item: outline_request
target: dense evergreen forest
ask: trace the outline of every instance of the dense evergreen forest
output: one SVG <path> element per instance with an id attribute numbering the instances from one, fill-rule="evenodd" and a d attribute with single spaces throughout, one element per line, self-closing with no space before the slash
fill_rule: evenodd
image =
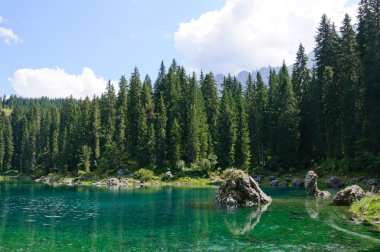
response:
<path id="1" fill-rule="evenodd" d="M 267 86 L 259 74 L 249 77 L 247 83 L 239 83 L 234 76 L 229 75 L 224 78 L 223 89 L 219 94 L 213 73 L 201 73 L 198 79 L 194 73 L 189 74 L 173 60 L 167 69 L 162 62 L 154 84 L 148 76 L 142 79 L 136 67 L 128 80 L 124 75 L 120 79 L 118 93 L 110 81 L 103 95 L 78 100 L 71 97 L 63 99 L 31 99 L 15 97 L 1 98 L 0 104 L 2 108 L 12 109 L 12 113 L 0 112 L 0 171 L 4 172 L 13 169 L 25 174 L 59 172 L 94 172 L 100 174 L 109 174 L 121 168 L 132 170 L 144 167 L 159 173 L 168 169 L 175 173 L 187 168 L 204 174 L 216 168 L 235 167 L 248 170 L 258 167 L 265 169 L 302 170 L 317 165 L 336 170 L 375 173 L 380 170 L 380 0 L 361 0 L 357 25 L 353 26 L 350 17 L 346 15 L 339 29 L 324 14 L 317 29 L 314 68 L 309 70 L 306 65 L 308 58 L 301 43 L 291 73 L 284 62 L 279 72 L 271 70 Z"/>

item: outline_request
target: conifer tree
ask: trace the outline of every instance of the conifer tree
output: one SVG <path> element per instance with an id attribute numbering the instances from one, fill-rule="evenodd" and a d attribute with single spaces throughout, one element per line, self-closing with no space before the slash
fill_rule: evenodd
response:
<path id="1" fill-rule="evenodd" d="M 58 166 L 59 158 L 58 159 L 59 151 L 59 138 L 60 118 L 60 114 L 58 108 L 54 106 L 54 107 L 50 108 L 49 111 L 50 116 L 51 120 L 50 128 L 48 129 L 49 143 L 49 157 L 50 159 L 49 164 L 50 162 L 49 170 L 53 172 L 57 170 Z"/>
<path id="2" fill-rule="evenodd" d="M 152 87 L 151 80 L 147 74 L 144 81 L 142 91 L 142 99 L 143 109 L 145 110 L 147 130 L 146 133 L 144 153 L 144 161 L 146 165 L 151 166 L 155 164 L 155 130 L 154 123 L 155 121 L 154 104 L 152 96 Z"/>
<path id="3" fill-rule="evenodd" d="M 111 146 L 113 143 L 115 133 L 116 115 L 116 98 L 115 89 L 112 83 L 109 80 L 106 87 L 106 91 L 102 94 L 100 102 L 100 110 L 102 130 L 101 149 L 103 151 L 108 147 L 106 146 Z"/>
<path id="4" fill-rule="evenodd" d="M 139 135 L 141 130 L 147 130 L 140 128 L 142 125 L 141 119 L 142 120 L 141 114 L 142 110 L 141 99 L 141 91 L 142 85 L 139 72 L 137 68 L 135 68 L 131 76 L 130 81 L 130 87 L 128 95 L 128 103 L 127 107 L 128 115 L 128 122 L 129 126 L 128 128 L 129 152 L 132 158 L 136 160 L 138 152 L 141 148 L 139 145 Z"/>
<path id="5" fill-rule="evenodd" d="M 228 88 L 224 88 L 222 94 L 221 101 L 219 109 L 219 113 L 217 127 L 217 153 L 219 165 L 223 168 L 230 167 L 234 166 L 235 162 L 235 147 L 237 135 L 236 128 L 235 110 L 234 105 L 231 94 Z"/>
<path id="6" fill-rule="evenodd" d="M 326 67 L 323 76 L 323 94 L 322 96 L 324 107 L 325 136 L 327 145 L 327 149 L 326 154 L 328 158 L 332 159 L 338 155 L 339 140 L 338 121 L 336 118 L 339 114 L 337 110 L 336 84 L 334 81 L 334 75 L 332 67 Z"/>
<path id="7" fill-rule="evenodd" d="M 216 81 L 212 72 L 211 72 L 205 76 L 204 79 L 200 81 L 201 85 L 200 86 L 204 103 L 204 105 L 207 117 L 207 122 L 210 134 L 210 148 L 215 149 L 215 143 L 217 139 L 217 120 L 219 108 L 219 100 Z"/>
<path id="8" fill-rule="evenodd" d="M 90 147 L 92 151 L 91 156 L 91 166 L 94 171 L 96 169 L 98 165 L 98 161 L 100 157 L 101 152 L 100 145 L 101 131 L 101 127 L 99 103 L 99 98 L 95 96 L 94 95 L 91 105 L 90 126 L 90 138 L 89 147 Z"/>
<path id="9" fill-rule="evenodd" d="M 339 52 L 337 73 L 338 77 L 338 84 L 342 91 L 340 103 L 340 121 L 342 134 L 341 145 L 344 156 L 347 161 L 349 166 L 352 166 L 352 158 L 355 152 L 355 142 L 358 138 L 360 130 L 362 103 L 361 90 L 359 86 L 360 68 L 359 55 L 358 57 L 356 35 L 351 24 L 351 18 L 346 13 L 342 26 L 340 30 L 341 36 Z"/>
<path id="10" fill-rule="evenodd" d="M 126 151 L 127 145 L 126 137 L 127 133 L 127 81 L 125 77 L 126 76 L 122 76 L 119 83 L 119 89 L 117 97 L 116 108 L 116 142 L 118 143 L 118 147 L 124 151 Z"/>
<path id="11" fill-rule="evenodd" d="M 297 107 L 297 103 L 292 87 L 287 67 L 284 61 L 279 73 L 279 80 L 278 91 L 277 104 L 278 108 L 277 119 L 277 125 L 275 137 L 276 137 L 275 143 L 275 152 L 279 158 L 281 163 L 286 167 L 288 167 L 295 164 L 296 159 L 296 154 L 299 134 L 298 131 L 298 123 L 299 123 Z"/>
<path id="12" fill-rule="evenodd" d="M 293 65 L 292 76 L 292 83 L 294 92 L 297 100 L 297 104 L 299 111 L 299 116 L 300 120 L 299 127 L 300 136 L 298 154 L 298 158 L 303 161 L 307 162 L 311 158 L 312 154 L 312 141 L 311 134 L 313 126 L 310 123 L 313 118 L 310 118 L 310 97 L 311 77 L 311 73 L 307 66 L 308 57 L 305 53 L 305 49 L 301 43 L 297 52 L 295 65 Z"/>
<path id="13" fill-rule="evenodd" d="M 274 69 L 270 70 L 268 85 L 269 85 L 268 96 L 268 110 L 267 114 L 268 122 L 268 136 L 269 148 L 272 153 L 275 148 L 276 135 L 275 137 L 275 135 L 277 131 L 278 119 L 279 108 L 278 103 L 278 77 Z"/>
<path id="14" fill-rule="evenodd" d="M 157 107 L 156 108 L 156 131 L 155 129 L 156 135 L 156 155 L 157 165 L 162 169 L 166 158 L 166 139 L 167 117 L 167 113 L 166 108 L 163 97 L 161 94 L 160 98 L 160 102 L 159 102 Z"/>
<path id="15" fill-rule="evenodd" d="M 313 122 L 314 128 L 315 128 L 313 136 L 313 146 L 317 160 L 323 160 L 326 154 L 325 151 L 327 147 L 326 137 L 324 133 L 325 132 L 324 111 L 324 105 L 322 101 L 323 91 L 323 77 L 326 67 L 332 67 L 332 71 L 337 65 L 336 58 L 337 60 L 338 45 L 337 34 L 334 26 L 330 21 L 325 14 L 322 17 L 320 24 L 317 31 L 316 40 L 316 46 L 314 50 L 316 66 L 316 78 L 313 84 L 312 96 L 312 101 L 311 101 L 313 110 L 312 112 L 314 121 Z M 334 83 L 336 80 L 335 75 L 334 78 Z"/>
<path id="16" fill-rule="evenodd" d="M 359 55 L 361 62 L 361 75 L 363 83 L 363 122 L 362 127 L 363 135 L 360 141 L 362 146 L 360 151 L 364 154 L 367 153 L 365 159 L 369 160 L 368 165 L 375 169 L 380 166 L 372 165 L 377 162 L 372 156 L 377 156 L 380 151 L 380 110 L 378 109 L 380 106 L 380 81 L 380 22 L 380 0 L 361 0 L 359 4 L 358 25 L 358 33 L 357 38 L 359 51 Z M 368 153 L 372 153 L 371 157 L 369 157 Z"/>
<path id="17" fill-rule="evenodd" d="M 251 155 L 249 145 L 250 142 L 248 128 L 248 124 L 246 110 L 246 106 L 242 94 L 242 88 L 240 83 L 238 89 L 240 91 L 237 97 L 236 110 L 236 133 L 235 156 L 235 166 L 241 169 L 248 170 L 249 168 Z"/>

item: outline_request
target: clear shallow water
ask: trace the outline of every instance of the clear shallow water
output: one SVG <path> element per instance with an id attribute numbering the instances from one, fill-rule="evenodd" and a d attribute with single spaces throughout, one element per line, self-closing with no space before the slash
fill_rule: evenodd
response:
<path id="1" fill-rule="evenodd" d="M 350 216 L 346 207 L 334 207 L 330 205 L 331 200 L 318 200 L 304 196 L 302 190 L 269 189 L 265 190 L 274 200 L 270 205 L 247 209 L 230 210 L 217 208 L 214 203 L 215 189 L 152 188 L 144 189 L 131 189 L 120 191 L 110 191 L 102 189 L 84 188 L 54 187 L 36 184 L 0 182 L 0 251 L 380 251 L 380 235 L 368 232 L 371 227 L 356 225 L 346 219 Z"/>

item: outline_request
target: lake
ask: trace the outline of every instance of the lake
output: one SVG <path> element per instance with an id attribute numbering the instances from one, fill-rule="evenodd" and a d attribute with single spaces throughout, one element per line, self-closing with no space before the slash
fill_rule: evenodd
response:
<path id="1" fill-rule="evenodd" d="M 380 251 L 380 235 L 369 232 L 374 227 L 355 224 L 349 220 L 348 207 L 335 207 L 331 205 L 331 199 L 325 200 L 305 196 L 303 190 L 285 189 L 268 189 L 264 191 L 274 199 L 271 204 L 253 208 L 233 209 L 217 208 L 214 203 L 215 188 L 174 188 L 168 187 L 114 190 L 91 188 L 55 187 L 39 184 L 20 182 L 0 182 L 0 251 L 248 251 Z"/>

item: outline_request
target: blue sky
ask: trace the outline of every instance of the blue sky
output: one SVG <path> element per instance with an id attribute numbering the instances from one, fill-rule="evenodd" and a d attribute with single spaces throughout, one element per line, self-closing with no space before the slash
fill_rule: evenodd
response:
<path id="1" fill-rule="evenodd" d="M 229 72 L 236 73 L 241 70 L 251 70 L 268 65 L 279 65 L 283 59 L 291 62 L 299 42 L 306 43 L 306 49 L 312 50 L 313 36 L 320 17 L 324 11 L 334 20 L 341 20 L 345 11 L 352 12 L 356 8 L 353 0 L 316 0 L 304 8 L 298 7 L 303 0 L 266 1 L 254 0 L 112 0 L 105 1 L 75 0 L 56 1 L 40 0 L 1 0 L 0 5 L 0 93 L 28 96 L 66 96 L 70 93 L 80 96 L 101 92 L 107 79 L 118 80 L 124 73 L 128 78 L 134 67 L 138 67 L 142 76 L 149 74 L 154 81 L 162 59 L 168 66 L 174 57 L 190 71 L 204 70 L 225 73 Z M 284 7 L 289 10 L 284 13 Z M 288 8 L 289 4 L 295 8 Z"/>
<path id="2" fill-rule="evenodd" d="M 129 75 L 134 66 L 138 66 L 142 75 L 151 74 L 154 79 L 158 71 L 161 60 L 168 63 L 174 58 L 180 58 L 174 46 L 173 35 L 177 29 L 179 23 L 198 16 L 206 11 L 222 7 L 224 0 L 197 0 L 193 1 L 179 0 L 109 0 L 105 1 L 81 0 L 48 1 L 38 0 L 31 1 L 11 0 L 2 0 L 0 4 L 0 14 L 3 18 L 2 26 L 11 28 L 23 41 L 9 45 L 4 41 L 0 41 L 0 52 L 2 60 L 0 60 L 0 89 L 2 93 L 14 93 L 8 79 L 19 68 L 30 68 L 34 69 L 47 67 L 52 68 L 59 67 L 64 69 L 69 73 L 80 74 L 83 67 L 90 67 L 98 76 L 102 76 L 106 79 L 119 79 L 122 74 Z"/>

